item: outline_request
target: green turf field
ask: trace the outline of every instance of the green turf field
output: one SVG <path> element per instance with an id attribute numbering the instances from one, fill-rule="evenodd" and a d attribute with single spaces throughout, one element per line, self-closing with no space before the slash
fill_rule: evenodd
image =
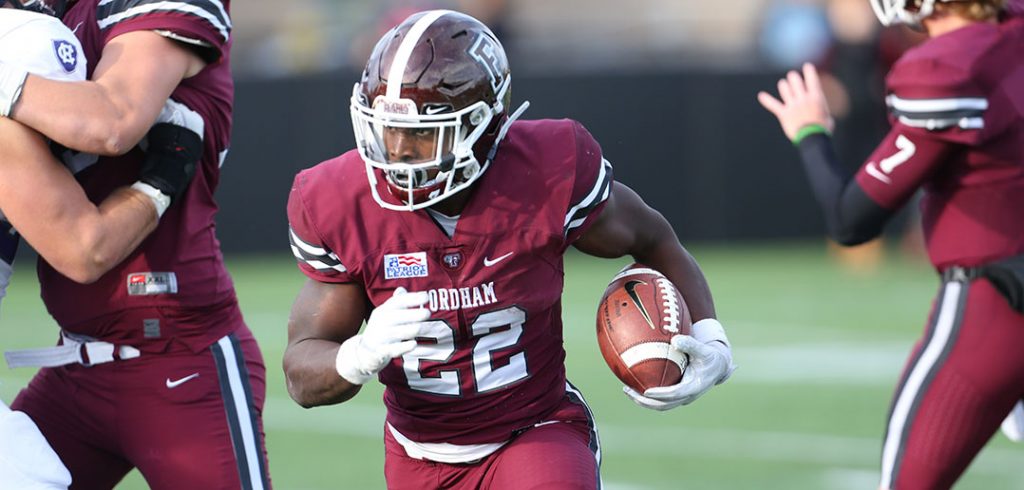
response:
<path id="1" fill-rule="evenodd" d="M 720 386 L 693 405 L 665 413 L 650 412 L 634 405 L 621 393 L 619 384 L 603 363 L 596 346 L 593 321 L 596 302 L 609 279 L 626 261 L 603 261 L 577 255 L 569 256 L 564 304 L 569 378 L 585 392 L 599 420 L 604 458 L 603 478 L 610 490 L 669 489 L 874 489 L 883 429 L 890 393 L 906 354 L 920 330 L 938 281 L 924 264 L 891 259 L 876 273 L 842 271 L 826 256 L 824 246 L 813 244 L 728 247 L 692 247 L 711 282 L 721 319 L 729 331 L 739 369 L 727 385 Z M 278 490 L 382 488 L 382 409 L 379 386 L 371 386 L 345 405 L 304 410 L 292 403 L 285 391 L 281 366 L 290 303 L 303 280 L 286 251 L 274 258 L 239 258 L 229 261 L 247 321 L 261 342 L 268 367 L 268 397 L 265 420 L 272 478 Z M 0 347 L 7 349 L 47 345 L 55 339 L 57 329 L 43 311 L 30 264 L 23 262 L 1 312 Z M 957 488 L 987 490 L 1024 488 L 1024 449 L 997 435 Z M 32 372 L 0 367 L 0 397 L 10 401 Z M 135 473 L 118 488 L 143 489 L 147 486 Z"/>

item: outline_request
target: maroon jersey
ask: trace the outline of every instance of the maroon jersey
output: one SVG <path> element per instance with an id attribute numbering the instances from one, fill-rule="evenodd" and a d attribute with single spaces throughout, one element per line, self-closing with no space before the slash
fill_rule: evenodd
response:
<path id="1" fill-rule="evenodd" d="M 238 315 L 232 283 L 225 269 L 214 229 L 214 191 L 219 181 L 219 164 L 229 145 L 233 91 L 229 59 L 230 39 L 229 0 L 78 0 L 63 19 L 81 41 L 87 59 L 90 79 L 106 44 L 120 34 L 142 30 L 157 31 L 197 50 L 209 64 L 198 74 L 181 82 L 171 97 L 200 114 L 205 120 L 204 151 L 200 166 L 184 197 L 167 210 L 155 231 L 127 259 L 91 285 L 80 285 L 64 277 L 40 258 L 38 270 L 45 304 L 58 323 L 67 330 L 96 337 L 141 342 L 150 338 L 166 338 L 169 334 L 203 347 L 226 333 L 215 329 L 233 324 Z M 136 181 L 143 155 L 138 146 L 121 157 L 103 157 L 65 152 L 65 160 L 74 170 L 92 162 L 97 162 L 76 175 L 92 202 L 100 202 L 115 189 Z M 159 306 L 160 316 L 152 313 Z"/>
<path id="2" fill-rule="evenodd" d="M 907 52 L 888 74 L 889 102 L 894 128 L 855 177 L 866 193 L 880 205 L 891 210 L 903 204 L 920 186 L 925 190 L 921 205 L 924 230 L 929 256 L 939 270 L 951 265 L 973 266 L 1024 252 L 1024 221 L 1019 217 L 1024 205 L 1024 62 L 1020 50 L 1024 43 L 1024 19 L 1012 18 L 999 24 L 977 23 L 937 37 Z"/>
<path id="3" fill-rule="evenodd" d="M 563 254 L 596 218 L 611 189 L 611 167 L 602 157 L 598 144 L 580 124 L 569 120 L 515 122 L 488 170 L 476 184 L 451 239 L 426 212 L 387 211 L 379 206 L 371 195 L 363 161 L 354 150 L 298 174 L 288 204 L 292 246 L 302 271 L 315 281 L 357 283 L 364 287 L 372 303 L 379 306 L 400 286 L 410 291 L 428 291 L 431 312 L 427 335 L 412 352 L 392 361 L 381 373 L 389 422 L 406 437 L 424 443 L 482 444 L 506 441 L 519 429 L 532 426 L 556 409 L 565 397 L 564 356 L 560 300 L 563 286 Z M 381 178 L 381 195 L 388 195 Z"/>

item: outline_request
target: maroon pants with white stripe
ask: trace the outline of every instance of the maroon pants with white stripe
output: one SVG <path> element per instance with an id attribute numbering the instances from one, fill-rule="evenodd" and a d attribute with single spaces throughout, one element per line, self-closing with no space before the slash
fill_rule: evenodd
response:
<path id="1" fill-rule="evenodd" d="M 385 427 L 385 478 L 389 490 L 473 489 L 508 490 L 536 489 L 585 490 L 600 489 L 600 447 L 594 422 L 589 410 L 577 393 L 569 392 L 564 402 L 548 419 L 550 423 L 539 424 L 517 436 L 496 452 L 476 463 L 464 464 L 446 464 L 411 458 Z"/>
<path id="2" fill-rule="evenodd" d="M 1008 303 L 986 279 L 944 282 L 933 307 L 928 327 L 912 352 L 895 394 L 883 447 L 881 488 L 905 489 L 939 489 L 950 488 L 997 429 L 1001 422 L 1024 392 L 1024 316 L 1011 309 Z"/>
<path id="3" fill-rule="evenodd" d="M 42 369 L 17 397 L 11 407 L 28 413 L 72 473 L 72 490 L 112 489 L 133 467 L 137 467 L 153 490 L 203 489 L 208 490 L 269 489 L 261 416 L 265 393 L 265 370 L 262 358 L 250 331 L 244 326 L 197 354 L 182 347 L 172 347 L 169 352 L 88 367 L 77 365 Z"/>

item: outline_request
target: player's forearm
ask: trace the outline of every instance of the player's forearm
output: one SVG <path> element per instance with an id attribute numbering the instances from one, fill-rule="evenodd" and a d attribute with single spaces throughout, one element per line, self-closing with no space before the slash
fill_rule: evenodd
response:
<path id="1" fill-rule="evenodd" d="M 42 133 L 52 140 L 74 150 L 101 155 L 118 155 L 126 153 L 140 141 L 159 112 L 137 107 L 113 90 L 101 84 L 89 81 L 81 82 L 56 81 L 30 75 L 26 81 L 22 94 L 11 115 L 16 120 Z"/>
<path id="2" fill-rule="evenodd" d="M 715 307 L 710 288 L 704 275 L 698 264 L 691 254 L 682 246 L 666 222 L 664 225 L 667 229 L 662 238 L 651 242 L 649 246 L 641 248 L 634 252 L 633 256 L 636 261 L 649 266 L 663 273 L 680 291 L 689 309 L 693 321 L 716 317 Z"/>
<path id="3" fill-rule="evenodd" d="M 55 269 L 74 281 L 87 284 L 95 281 L 127 257 L 157 225 L 158 220 L 154 205 L 150 199 L 137 191 L 123 187 L 114 192 L 98 208 L 87 202 L 79 203 L 81 212 L 60 214 L 44 227 L 32 227 L 26 238 L 30 243 L 39 244 L 35 248 Z"/>
<path id="4" fill-rule="evenodd" d="M 63 274 L 79 282 L 93 282 L 126 256 L 156 226 L 156 213 L 152 201 L 136 191 L 122 190 L 115 192 L 99 208 L 92 203 L 67 169 L 56 162 L 39 134 L 23 125 L 5 118 L 0 118 L 0 207 L 14 227 L 42 257 Z"/>
<path id="5" fill-rule="evenodd" d="M 146 237 L 157 227 L 159 219 L 155 206 L 151 199 L 140 192 L 126 187 L 117 190 L 98 206 L 99 221 L 94 230 L 97 234 L 92 244 L 84 244 L 92 251 L 90 259 L 85 262 L 92 273 L 102 275 L 121 262 L 137 248 Z"/>
<path id="6" fill-rule="evenodd" d="M 283 366 L 286 376 L 286 383 L 289 394 L 294 401 L 304 408 L 342 403 L 356 395 L 361 387 L 348 382 L 337 373 L 335 362 L 340 344 L 326 340 L 314 339 L 307 339 L 288 346 L 283 357 Z"/>
<path id="7" fill-rule="evenodd" d="M 843 172 L 834 151 L 831 139 L 827 134 L 820 133 L 803 138 L 798 147 L 803 165 L 814 194 L 822 210 L 829 236 L 840 244 L 847 245 L 856 245 L 872 239 L 879 235 L 892 212 L 881 207 L 868 197 L 858 183 Z"/>

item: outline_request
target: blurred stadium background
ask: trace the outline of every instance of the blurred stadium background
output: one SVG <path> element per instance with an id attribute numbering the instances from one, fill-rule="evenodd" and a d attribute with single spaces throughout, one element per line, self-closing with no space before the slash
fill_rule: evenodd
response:
<path id="1" fill-rule="evenodd" d="M 527 118 L 568 117 L 580 120 L 597 136 L 619 179 L 634 188 L 667 216 L 706 271 L 740 368 L 731 381 L 692 406 L 665 413 L 648 412 L 630 403 L 597 352 L 593 321 L 597 300 L 609 278 L 625 261 L 603 261 L 576 254 L 568 256 L 564 305 L 569 376 L 588 396 L 602 430 L 605 486 L 611 490 L 670 489 L 874 489 L 888 402 L 905 357 L 919 333 L 938 282 L 921 255 L 912 213 L 897 221 L 885 240 L 842 254 L 826 244 L 817 211 L 791 149 L 773 120 L 755 104 L 756 90 L 771 89 L 782 72 L 808 60 L 822 65 L 839 124 L 837 143 L 850 168 L 860 163 L 885 128 L 880 75 L 915 38 L 910 32 L 879 30 L 866 0 L 730 0 L 724 3 L 689 0 L 561 0 L 372 1 L 368 0 L 247 0 L 234 3 L 235 42 L 233 60 L 237 86 L 234 144 L 221 175 L 219 231 L 247 321 L 261 343 L 269 372 L 265 419 L 272 477 L 278 490 L 383 488 L 382 407 L 378 385 L 345 405 L 304 410 L 289 400 L 280 368 L 290 304 L 303 280 L 288 252 L 284 206 L 294 173 L 353 146 L 347 101 L 369 49 L 386 27 L 419 9 L 444 7 L 463 10 L 496 27 L 511 57 L 515 101 L 531 100 Z M 12 289 L 0 312 L 0 345 L 4 350 L 49 345 L 58 334 L 40 301 L 29 250 L 23 247 Z M 1024 451 L 998 434 L 957 488 L 981 490 L 1024 488 L 1024 474 L 1018 470 Z M 0 398 L 11 400 L 33 372 L 0 368 Z M 145 489 L 145 484 L 135 472 L 118 488 Z"/>

